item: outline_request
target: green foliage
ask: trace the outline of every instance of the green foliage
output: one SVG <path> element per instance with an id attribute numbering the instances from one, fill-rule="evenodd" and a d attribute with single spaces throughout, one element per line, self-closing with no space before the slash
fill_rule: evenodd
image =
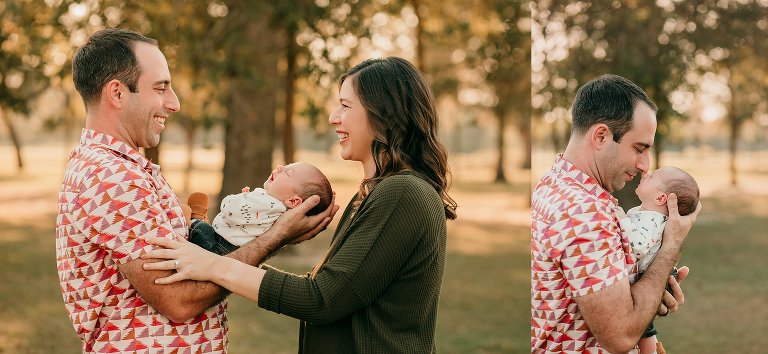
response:
<path id="1" fill-rule="evenodd" d="M 669 129 L 670 118 L 687 118 L 686 112 L 676 112 L 668 96 L 675 90 L 696 92 L 699 78 L 688 74 L 695 72 L 729 70 L 729 84 L 732 88 L 732 97 L 749 96 L 767 76 L 765 71 L 755 72 L 766 56 L 765 30 L 768 26 L 766 6 L 760 2 L 710 1 L 682 2 L 675 1 L 659 2 L 653 0 L 596 2 L 550 0 L 537 2 L 533 18 L 540 30 L 540 41 L 545 48 L 538 59 L 544 63 L 536 78 L 535 90 L 543 102 L 535 108 L 539 115 L 551 111 L 556 107 L 568 107 L 578 87 L 599 74 L 612 73 L 627 77 L 646 90 L 659 107 L 658 117 L 657 152 Z M 747 112 L 753 112 L 758 102 L 737 103 L 730 108 L 746 113 L 730 112 L 747 120 Z M 755 78 L 752 89 L 742 77 Z M 753 65 L 739 65 L 750 61 Z"/>
<path id="2" fill-rule="evenodd" d="M 8 110 L 25 115 L 29 113 L 31 102 L 49 85 L 49 77 L 43 73 L 44 67 L 51 66 L 47 62 L 46 52 L 51 44 L 53 28 L 48 24 L 51 18 L 51 9 L 41 11 L 31 5 L 31 1 L 10 1 L 0 3 L 0 66 L 0 110 Z"/>

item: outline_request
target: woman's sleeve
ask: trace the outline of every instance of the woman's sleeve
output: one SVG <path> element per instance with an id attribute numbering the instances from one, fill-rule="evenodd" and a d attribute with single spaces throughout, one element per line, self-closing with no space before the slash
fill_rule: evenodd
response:
<path id="1" fill-rule="evenodd" d="M 269 310 L 314 323 L 329 323 L 345 317 L 374 301 L 398 275 L 420 241 L 424 233 L 426 223 L 433 219 L 435 206 L 430 204 L 435 201 L 425 197 L 426 190 L 412 180 L 412 176 L 395 176 L 387 179 L 377 186 L 359 212 L 346 234 L 338 251 L 323 264 L 314 277 L 295 275 L 269 268 L 262 282 L 259 295 L 259 306 Z M 442 213 L 442 203 L 438 209 Z"/>

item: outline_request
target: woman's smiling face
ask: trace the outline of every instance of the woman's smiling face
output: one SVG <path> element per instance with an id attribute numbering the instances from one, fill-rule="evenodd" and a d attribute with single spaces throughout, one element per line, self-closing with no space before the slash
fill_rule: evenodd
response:
<path id="1" fill-rule="evenodd" d="M 359 161 L 363 163 L 366 172 L 372 167 L 371 171 L 375 171 L 375 164 L 373 159 L 371 147 L 374 139 L 369 126 L 366 111 L 355 91 L 353 85 L 354 76 L 350 76 L 343 82 L 339 91 L 339 105 L 329 118 L 329 122 L 335 129 L 341 149 L 341 157 L 346 160 Z"/>

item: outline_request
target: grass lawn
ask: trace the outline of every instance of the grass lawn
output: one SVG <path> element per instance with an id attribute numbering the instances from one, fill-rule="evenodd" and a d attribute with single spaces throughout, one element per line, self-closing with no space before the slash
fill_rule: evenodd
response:
<path id="1" fill-rule="evenodd" d="M 512 185 L 500 185 L 483 182 L 488 177 L 476 175 L 470 164 L 455 183 L 453 195 L 460 205 L 460 221 L 449 222 L 448 256 L 438 317 L 437 348 L 440 353 L 498 353 L 525 352 L 528 344 L 528 260 L 527 175 L 514 175 Z M 59 287 L 55 261 L 55 225 L 56 197 L 64 165 L 62 159 L 63 151 L 47 148 L 28 148 L 28 169 L 21 176 L 0 167 L 0 201 L 3 211 L 0 215 L 0 305 L 0 353 L 78 353 L 81 344 L 67 317 Z M 231 296 L 229 301 L 230 353 L 293 353 L 297 352 L 298 320 L 260 309 L 256 304 L 238 296 Z M 268 263 L 296 273 L 306 273 L 324 254 L 330 240 L 330 230 L 316 238 L 275 257 Z M 360 174 L 355 165 L 312 156 L 304 159 L 317 164 L 329 175 L 343 207 L 355 191 Z M 200 164 L 192 180 L 191 189 L 212 193 L 218 189 L 217 166 Z M 172 186 L 182 185 L 182 159 L 175 159 L 172 149 L 163 166 L 165 174 Z"/>
<path id="2" fill-rule="evenodd" d="M 459 221 L 449 222 L 448 257 L 438 317 L 437 348 L 439 353 L 529 353 L 529 309 L 530 275 L 528 214 L 526 207 L 528 188 L 527 175 L 514 175 L 512 184 L 506 186 L 483 183 L 466 169 L 455 185 L 453 194 L 461 205 Z M 681 264 L 691 266 L 691 275 L 684 283 L 686 303 L 679 313 L 656 322 L 662 340 L 670 353 L 763 353 L 768 345 L 768 306 L 768 269 L 765 254 L 768 244 L 768 196 L 753 191 L 722 190 L 709 186 L 703 202 L 705 207 L 687 242 Z M 54 230 L 57 191 L 63 166 L 59 151 L 27 149 L 30 163 L 27 171 L 19 176 L 0 167 L 0 317 L 0 353 L 77 353 L 81 347 L 64 309 L 56 272 Z M 229 308 L 231 353 L 296 353 L 298 325 L 296 320 L 260 309 L 254 303 L 232 295 Z M 327 247 L 330 237 L 325 234 L 275 257 L 268 263 L 296 273 L 305 273 L 320 258 Z M 320 167 L 329 173 L 342 205 L 352 196 L 358 171 L 335 162 L 322 162 Z M 194 180 L 193 189 L 213 193 L 218 187 L 214 181 L 218 180 L 215 167 L 202 165 Z M 180 167 L 170 162 L 164 171 L 172 185 L 181 185 Z M 766 172 L 745 176 L 754 180 L 767 181 Z M 0 156 L 10 156 L 1 147 Z"/>
<path id="3" fill-rule="evenodd" d="M 703 201 L 705 208 L 686 242 L 680 264 L 691 267 L 691 275 L 682 283 L 687 300 L 681 311 L 668 319 L 661 319 L 655 322 L 661 339 L 670 353 L 765 353 L 768 345 L 768 258 L 765 253 L 768 248 L 768 200 L 765 196 L 740 195 L 720 198 L 707 198 Z"/>

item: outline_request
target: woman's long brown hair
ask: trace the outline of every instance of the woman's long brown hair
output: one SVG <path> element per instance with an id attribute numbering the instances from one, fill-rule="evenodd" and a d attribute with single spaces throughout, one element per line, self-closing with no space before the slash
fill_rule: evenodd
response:
<path id="1" fill-rule="evenodd" d="M 364 198 L 383 179 L 402 171 L 411 169 L 423 175 L 439 194 L 444 204 L 445 214 L 448 219 L 455 219 L 457 204 L 447 193 L 450 174 L 448 170 L 446 150 L 437 137 L 438 131 L 438 119 L 434 96 L 422 75 L 409 61 L 396 57 L 389 57 L 382 59 L 369 59 L 355 66 L 341 77 L 340 86 L 346 79 L 351 79 L 353 88 L 365 109 L 370 129 L 374 140 L 371 147 L 376 169 L 373 177 L 363 180 L 360 187 L 360 198 Z"/>

